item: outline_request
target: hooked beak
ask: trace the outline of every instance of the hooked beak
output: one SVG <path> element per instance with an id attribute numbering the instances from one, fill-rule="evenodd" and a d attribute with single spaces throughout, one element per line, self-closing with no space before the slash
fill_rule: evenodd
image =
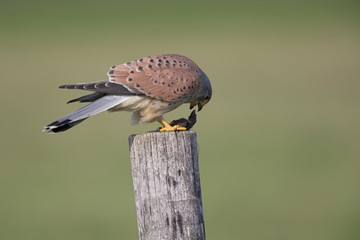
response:
<path id="1" fill-rule="evenodd" d="M 202 109 L 205 104 L 201 102 L 195 103 L 197 102 L 194 102 L 190 104 L 190 109 L 192 109 L 196 106 L 198 106 L 198 112 L 202 110 Z"/>

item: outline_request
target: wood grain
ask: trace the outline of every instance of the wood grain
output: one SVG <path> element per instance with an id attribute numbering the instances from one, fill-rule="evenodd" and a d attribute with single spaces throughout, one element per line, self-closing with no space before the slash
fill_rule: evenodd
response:
<path id="1" fill-rule="evenodd" d="M 137 135 L 130 135 L 129 141 L 132 170 L 139 234 L 140 240 L 165 239 L 205 239 L 205 235 L 198 160 L 196 133 L 191 131 L 185 131 L 181 132 L 153 132 Z"/>

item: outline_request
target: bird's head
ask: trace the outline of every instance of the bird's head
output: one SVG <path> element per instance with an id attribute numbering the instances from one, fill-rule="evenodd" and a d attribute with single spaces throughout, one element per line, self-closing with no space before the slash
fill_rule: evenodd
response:
<path id="1" fill-rule="evenodd" d="M 212 88 L 209 80 L 205 73 L 203 73 L 202 80 L 201 88 L 200 89 L 198 98 L 190 104 L 190 109 L 191 109 L 197 105 L 198 107 L 198 111 L 202 111 L 200 110 L 210 101 L 212 94 Z"/>

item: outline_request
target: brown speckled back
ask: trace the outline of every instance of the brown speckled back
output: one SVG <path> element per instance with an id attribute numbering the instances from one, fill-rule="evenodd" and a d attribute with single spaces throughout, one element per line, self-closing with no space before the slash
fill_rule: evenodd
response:
<path id="1" fill-rule="evenodd" d="M 202 73 L 201 69 L 191 60 L 188 58 L 180 55 L 172 54 L 166 54 L 164 55 L 160 55 L 141 58 L 124 64 L 111 67 L 108 73 L 110 82 L 123 84 L 135 88 L 148 96 L 159 99 L 171 102 L 176 100 L 185 99 L 200 88 Z"/>

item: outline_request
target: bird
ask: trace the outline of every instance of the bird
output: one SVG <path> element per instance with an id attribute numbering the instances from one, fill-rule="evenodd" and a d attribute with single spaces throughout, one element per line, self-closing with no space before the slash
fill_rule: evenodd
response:
<path id="1" fill-rule="evenodd" d="M 162 126 L 159 131 L 186 131 L 186 127 L 178 125 L 173 126 L 166 122 L 163 115 L 186 103 L 190 103 L 190 110 L 197 106 L 198 113 L 209 102 L 212 96 L 212 89 L 210 81 L 207 75 L 198 67 L 194 61 L 184 56 L 177 54 L 162 54 L 160 55 L 150 56 L 141 58 L 119 65 L 112 66 L 108 72 L 108 80 L 103 80 L 94 82 L 63 85 L 58 87 L 62 89 L 73 89 L 93 91 L 93 93 L 68 101 L 68 103 L 79 102 L 89 102 L 91 103 L 45 126 L 42 131 L 49 133 L 56 133 L 65 131 L 71 128 L 85 120 L 89 117 L 107 110 L 108 112 L 125 111 L 132 111 L 131 124 L 144 124 L 158 121 Z"/>

